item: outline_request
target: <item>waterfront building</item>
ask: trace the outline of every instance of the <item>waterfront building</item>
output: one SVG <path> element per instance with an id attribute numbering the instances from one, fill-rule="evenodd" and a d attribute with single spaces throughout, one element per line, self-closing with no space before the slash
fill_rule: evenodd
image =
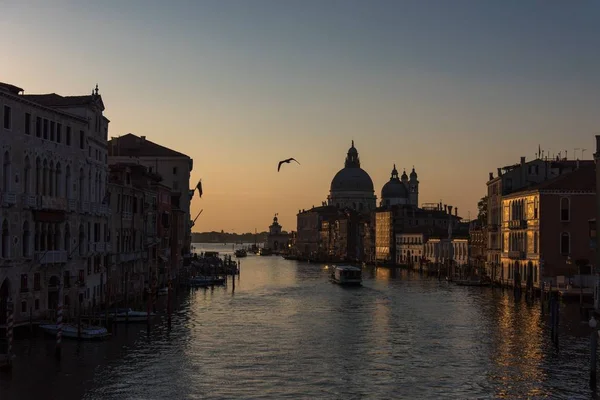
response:
<path id="1" fill-rule="evenodd" d="M 424 246 L 428 239 L 428 236 L 426 230 L 419 228 L 412 228 L 414 229 L 409 229 L 402 233 L 396 234 L 396 265 L 404 265 L 412 269 L 418 269 L 423 265 L 425 258 Z"/>
<path id="2" fill-rule="evenodd" d="M 328 206 L 334 206 L 339 209 L 349 208 L 364 213 L 368 213 L 372 211 L 376 208 L 376 197 L 374 193 L 374 186 L 371 178 L 367 172 L 362 169 L 357 149 L 354 146 L 353 140 L 351 147 L 348 151 L 344 167 L 334 177 L 331 183 L 329 196 L 327 202 Z"/>
<path id="3" fill-rule="evenodd" d="M 110 237 L 112 254 L 110 274 L 110 286 L 108 290 L 111 299 L 110 303 L 123 302 L 127 303 L 134 299 L 141 299 L 145 290 L 164 284 L 166 279 L 165 273 L 170 263 L 170 189 L 159 182 L 163 179 L 157 174 L 150 172 L 145 166 L 133 163 L 120 163 L 110 165 L 109 191 L 112 216 Z"/>
<path id="4" fill-rule="evenodd" d="M 275 253 L 279 253 L 283 251 L 287 251 L 290 238 L 290 235 L 286 232 L 282 232 L 282 226 L 278 222 L 278 218 L 276 213 L 273 219 L 273 223 L 269 227 L 269 234 L 268 232 L 266 247 L 270 249 Z"/>
<path id="5" fill-rule="evenodd" d="M 576 260 L 594 260 L 594 253 L 589 244 L 589 220 L 595 216 L 596 204 L 596 179 L 594 164 L 576 162 L 573 171 L 562 172 L 559 176 L 536 185 L 513 192 L 502 197 L 501 260 L 501 282 L 513 285 L 528 285 L 539 288 L 542 281 L 550 281 L 556 284 L 557 277 L 577 274 Z"/>
<path id="6" fill-rule="evenodd" d="M 66 315 L 73 314 L 76 308 L 98 306 L 104 301 L 109 209 L 105 202 L 107 171 L 107 140 L 109 120 L 104 116 L 105 107 L 97 86 L 90 95 L 74 96 L 62 96 L 55 93 L 47 94 L 25 95 L 22 88 L 0 82 L 0 198 L 2 205 L 0 212 L 1 241 L 0 252 L 0 324 L 5 323 L 8 298 L 14 303 L 14 319 L 17 324 L 33 319 L 52 318 L 61 297 Z"/>
<path id="7" fill-rule="evenodd" d="M 593 165 L 593 161 L 588 160 L 584 161 L 569 160 L 562 158 L 550 159 L 543 157 L 543 153 L 540 149 L 535 159 L 527 162 L 525 157 L 521 157 L 520 163 L 498 168 L 496 177 L 490 172 L 487 184 L 488 206 L 488 218 L 487 222 L 488 242 L 487 258 L 488 268 L 487 274 L 492 276 L 492 271 L 498 271 L 500 266 L 501 251 L 502 247 L 501 229 L 503 222 L 502 201 L 503 197 L 522 189 L 554 178 L 562 174 L 572 172 L 578 164 L 583 165 Z"/>
<path id="8" fill-rule="evenodd" d="M 498 271 L 496 269 L 488 268 L 487 258 L 488 238 L 486 221 L 478 219 L 469 222 L 469 264 L 475 268 L 479 274 L 486 274 L 496 280 Z"/>
<path id="9" fill-rule="evenodd" d="M 145 136 L 137 136 L 130 133 L 125 135 L 111 138 L 108 149 L 109 163 L 113 164 L 121 162 L 130 163 L 137 163 L 145 166 L 149 172 L 159 174 L 162 178 L 161 183 L 169 187 L 171 192 L 172 222 L 178 229 L 172 233 L 171 259 L 175 268 L 173 273 L 177 275 L 177 267 L 181 266 L 184 258 L 189 256 L 191 245 L 191 230 L 192 222 L 190 214 L 190 206 L 192 197 L 195 192 L 189 189 L 190 174 L 193 168 L 193 160 L 188 156 L 184 154 L 147 140 Z"/>

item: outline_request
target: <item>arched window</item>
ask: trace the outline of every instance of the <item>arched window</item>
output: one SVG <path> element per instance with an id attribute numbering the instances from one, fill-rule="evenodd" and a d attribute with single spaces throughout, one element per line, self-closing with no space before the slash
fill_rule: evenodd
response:
<path id="1" fill-rule="evenodd" d="M 60 226 L 59 224 L 55 224 L 54 229 L 54 249 L 57 250 L 61 250 L 61 245 L 62 239 L 61 241 L 62 235 L 60 230 Z"/>
<path id="2" fill-rule="evenodd" d="M 24 165 L 23 184 L 23 193 L 26 194 L 30 193 L 31 168 L 31 165 L 30 160 L 28 156 L 26 156 Z"/>
<path id="3" fill-rule="evenodd" d="M 55 169 L 54 162 L 50 160 L 49 164 L 48 175 L 48 193 L 46 193 L 50 196 L 55 196 Z"/>
<path id="4" fill-rule="evenodd" d="M 79 180 L 79 184 L 78 188 L 79 192 L 79 202 L 82 203 L 83 203 L 84 199 L 84 190 L 85 178 L 83 168 L 80 168 Z"/>
<path id="5" fill-rule="evenodd" d="M 534 233 L 533 244 L 533 253 L 536 254 L 538 253 L 538 249 L 539 243 L 538 244 L 539 238 L 539 234 L 536 230 Z"/>
<path id="6" fill-rule="evenodd" d="M 0 256 L 5 259 L 6 259 L 10 257 L 10 238 L 9 233 L 8 222 L 5 218 L 2 223 L 1 232 L 1 252 Z"/>
<path id="7" fill-rule="evenodd" d="M 55 177 L 55 185 L 54 183 L 55 191 L 55 196 L 60 197 L 62 197 L 63 190 L 62 189 L 62 170 L 60 162 L 57 162 L 56 166 Z"/>
<path id="8" fill-rule="evenodd" d="M 69 199 L 71 198 L 71 173 L 70 166 L 68 165 L 66 166 L 65 183 L 65 189 L 64 193 L 66 198 Z"/>
<path id="9" fill-rule="evenodd" d="M 561 221 L 566 222 L 570 221 L 570 199 L 567 197 L 562 197 L 560 200 L 560 217 Z"/>
<path id="10" fill-rule="evenodd" d="M 42 193 L 43 183 L 42 166 L 41 161 L 39 157 L 37 157 L 36 160 L 36 171 L 35 194 L 39 195 L 40 194 Z"/>
<path id="11" fill-rule="evenodd" d="M 3 183 L 2 187 L 3 191 L 10 191 L 10 169 L 11 165 L 10 154 L 7 150 L 4 154 L 3 163 Z"/>
<path id="12" fill-rule="evenodd" d="M 85 234 L 83 225 L 80 225 L 79 230 L 79 240 L 78 244 L 79 248 L 79 255 L 82 256 L 84 255 L 85 247 L 84 240 L 85 242 Z"/>
<path id="13" fill-rule="evenodd" d="M 561 254 L 566 255 L 570 254 L 570 234 L 567 232 L 563 232 L 562 234 L 561 232 L 560 243 L 560 248 Z"/>
<path id="14" fill-rule="evenodd" d="M 23 223 L 22 242 L 22 253 L 23 257 L 30 257 L 31 255 L 30 246 L 30 242 L 31 234 L 29 228 L 29 223 L 30 222 L 26 221 Z"/>
<path id="15" fill-rule="evenodd" d="M 42 195 L 47 195 L 48 193 L 48 165 L 47 160 L 44 159 L 42 163 Z"/>
<path id="16" fill-rule="evenodd" d="M 71 239 L 70 230 L 70 226 L 67 222 L 65 225 L 64 244 L 64 249 L 68 252 L 70 252 L 71 247 L 70 245 Z"/>

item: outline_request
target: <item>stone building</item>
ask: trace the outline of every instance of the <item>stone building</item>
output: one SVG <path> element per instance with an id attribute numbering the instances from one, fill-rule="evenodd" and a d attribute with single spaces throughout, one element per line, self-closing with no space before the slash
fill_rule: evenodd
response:
<path id="1" fill-rule="evenodd" d="M 571 172 L 563 172 L 557 177 L 503 196 L 502 203 L 501 250 L 501 265 L 500 280 L 507 284 L 525 285 L 529 284 L 538 288 L 543 280 L 556 281 L 556 276 L 568 276 L 577 273 L 575 263 L 577 259 L 593 260 L 595 255 L 589 244 L 589 220 L 595 216 L 596 204 L 596 174 L 594 165 L 589 163 L 577 163 Z"/>
<path id="2" fill-rule="evenodd" d="M 268 232 L 266 247 L 270 249 L 275 253 L 279 253 L 285 251 L 287 251 L 290 238 L 290 234 L 282 232 L 282 226 L 278 222 L 278 218 L 276 213 L 273 219 L 273 223 L 269 227 L 269 234 Z"/>
<path id="3" fill-rule="evenodd" d="M 486 221 L 483 221 L 478 219 L 469 222 L 469 264 L 475 268 L 479 274 L 485 274 L 493 278 L 498 272 L 496 269 L 492 269 L 487 262 L 487 258 L 488 238 Z"/>
<path id="4" fill-rule="evenodd" d="M 171 254 L 172 261 L 176 267 L 181 265 L 184 257 L 189 256 L 191 244 L 191 230 L 192 222 L 190 214 L 190 206 L 194 191 L 189 188 L 190 174 L 193 168 L 193 161 L 189 156 L 150 141 L 144 136 L 137 136 L 130 133 L 119 137 L 113 137 L 108 144 L 109 163 L 113 164 L 121 162 L 132 163 L 137 163 L 145 166 L 150 172 L 159 174 L 162 178 L 161 183 L 169 187 L 171 191 L 171 202 L 174 221 L 179 230 L 171 237 L 171 241 L 175 241 Z"/>
<path id="5" fill-rule="evenodd" d="M 487 184 L 488 204 L 487 208 L 488 212 L 487 228 L 488 236 L 488 249 L 487 254 L 488 272 L 490 276 L 492 270 L 496 271 L 500 270 L 502 247 L 501 231 L 503 223 L 502 198 L 514 192 L 554 178 L 562 174 L 571 172 L 576 168 L 578 163 L 582 166 L 593 165 L 593 161 L 588 161 L 567 160 L 563 158 L 550 159 L 543 157 L 543 152 L 539 149 L 535 159 L 527 162 L 525 157 L 521 157 L 520 163 L 503 167 L 497 169 L 497 177 L 490 172 Z"/>
<path id="6" fill-rule="evenodd" d="M 67 315 L 72 314 L 77 307 L 88 307 L 101 304 L 104 300 L 105 289 L 109 208 L 104 201 L 106 196 L 108 119 L 103 115 L 105 108 L 97 87 L 87 96 L 63 96 L 55 94 L 24 95 L 22 89 L 12 85 L 0 83 L 0 198 L 2 205 L 0 212 L 1 243 L 0 250 L 0 325 L 5 321 L 7 301 L 13 301 L 15 324 L 27 321 L 30 314 L 35 319 L 54 316 L 47 310 L 55 310 L 61 300 Z"/>
<path id="7" fill-rule="evenodd" d="M 405 171 L 403 173 L 400 179 L 395 164 L 394 164 L 390 179 L 383 187 L 381 191 L 381 206 L 407 205 L 414 207 L 418 207 L 418 203 L 419 183 L 415 169 L 413 168 L 410 175 L 410 180 Z"/>

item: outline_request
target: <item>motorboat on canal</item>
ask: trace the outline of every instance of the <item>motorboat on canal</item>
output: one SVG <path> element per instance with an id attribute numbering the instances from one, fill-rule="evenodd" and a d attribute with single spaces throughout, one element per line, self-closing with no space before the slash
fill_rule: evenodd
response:
<path id="1" fill-rule="evenodd" d="M 259 255 L 262 256 L 269 256 L 273 255 L 273 253 L 271 249 L 269 248 L 263 247 L 259 249 Z"/>
<path id="2" fill-rule="evenodd" d="M 81 339 L 89 340 L 100 339 L 110 336 L 106 328 L 99 326 L 81 325 Z M 75 324 L 62 324 L 62 337 L 71 338 L 78 339 L 78 326 Z M 42 324 L 38 327 L 47 334 L 55 336 L 58 331 L 58 324 Z"/>
<path id="3" fill-rule="evenodd" d="M 238 258 L 246 257 L 247 255 L 247 251 L 244 249 L 239 249 L 235 251 L 235 256 Z"/>
<path id="4" fill-rule="evenodd" d="M 331 276 L 331 281 L 336 284 L 348 286 L 360 286 L 362 283 L 362 270 L 357 267 L 345 265 L 339 265 L 334 267 Z"/>
<path id="5" fill-rule="evenodd" d="M 117 309 L 108 310 L 108 314 L 111 319 L 115 322 L 120 323 L 130 322 L 131 323 L 142 322 L 146 322 L 148 319 L 148 312 L 144 311 L 135 311 L 128 308 L 119 308 Z M 154 317 L 156 314 L 151 311 L 149 317 Z"/>

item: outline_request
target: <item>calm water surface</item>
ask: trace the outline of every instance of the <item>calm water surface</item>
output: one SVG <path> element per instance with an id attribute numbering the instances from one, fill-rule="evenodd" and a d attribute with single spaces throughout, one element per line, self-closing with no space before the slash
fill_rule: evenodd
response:
<path id="1" fill-rule="evenodd" d="M 223 288 L 179 292 L 171 331 L 167 332 L 164 314 L 155 320 L 149 335 L 145 325 L 119 325 L 111 340 L 98 343 L 66 342 L 60 364 L 53 359 L 54 341 L 43 337 L 19 340 L 15 346 L 18 358 L 12 376 L 0 375 L 0 399 L 232 399 L 277 399 L 504 398 L 591 398 L 588 389 L 588 327 L 580 322 L 577 306 L 561 319 L 560 351 L 550 344 L 546 315 L 542 316 L 539 304 L 516 303 L 509 294 L 487 288 L 467 288 L 422 278 L 417 274 L 378 268 L 365 270 L 363 288 L 343 288 L 329 283 L 325 266 L 284 260 L 280 257 L 249 256 L 242 260 L 242 273 L 234 288 L 231 281 Z M 197 250 L 231 251 L 231 246 L 197 245 Z"/>

